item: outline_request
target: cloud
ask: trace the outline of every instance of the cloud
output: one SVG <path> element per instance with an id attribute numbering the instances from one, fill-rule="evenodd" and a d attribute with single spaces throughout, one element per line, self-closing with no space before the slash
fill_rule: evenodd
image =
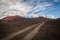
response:
<path id="1" fill-rule="evenodd" d="M 54 19 L 56 17 L 52 15 L 47 15 L 46 18 L 49 18 Z"/>
<path id="2" fill-rule="evenodd" d="M 33 7 L 31 12 L 29 11 L 30 13 L 34 13 L 39 11 L 43 11 L 49 9 L 49 8 L 52 8 L 52 5 L 54 4 L 48 2 L 44 2 L 44 3 L 37 4 L 37 6 L 35 6 L 34 8 Z M 34 11 L 33 10 L 34 10 Z"/>
<path id="3" fill-rule="evenodd" d="M 26 17 L 38 17 L 40 15 L 36 15 L 38 14 L 36 12 L 41 11 L 47 10 L 47 9 L 53 5 L 54 4 L 44 1 L 46 2 L 40 2 L 45 0 L 37 0 L 39 1 L 35 0 L 0 0 L 0 15 L 2 16 L 6 16 L 10 15 L 8 16 L 14 15 L 18 15 Z M 29 13 L 30 11 L 30 15 Z M 34 13 L 35 13 L 36 13 L 35 15 Z M 15 12 L 15 10 L 16 10 L 16 11 Z M 18 11 L 17 12 L 17 10 L 18 10 Z"/>
<path id="4" fill-rule="evenodd" d="M 10 8 L 8 9 L 14 9 L 22 11 L 24 13 L 30 10 L 32 8 L 28 6 L 25 4 L 21 3 L 17 3 L 14 5 L 10 5 Z"/>
<path id="5" fill-rule="evenodd" d="M 18 11 L 15 12 L 13 9 L 18 10 L 20 11 L 20 14 L 21 14 L 21 12 L 25 14 L 26 12 L 32 8 L 26 5 L 25 3 L 21 3 L 21 2 L 19 2 L 19 0 L 0 0 L 0 17 L 4 16 L 7 13 L 8 15 L 11 15 L 13 12 L 14 11 L 14 13 L 17 13 L 18 15 L 19 13 L 17 13 Z M 8 11 L 11 11 L 11 12 L 8 13 Z M 12 9 L 10 10 L 10 9 Z M 11 10 L 12 10 L 12 11 Z M 10 14 L 9 14 L 10 13 Z M 15 15 L 15 14 L 14 15 Z"/>
<path id="6" fill-rule="evenodd" d="M 54 0 L 54 2 L 60 2 L 60 0 Z"/>

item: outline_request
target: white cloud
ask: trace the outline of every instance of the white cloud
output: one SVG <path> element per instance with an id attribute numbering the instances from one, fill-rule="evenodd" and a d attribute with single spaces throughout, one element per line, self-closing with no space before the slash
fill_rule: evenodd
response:
<path id="1" fill-rule="evenodd" d="M 10 5 L 10 8 L 8 9 L 14 9 L 22 11 L 24 13 L 30 10 L 32 8 L 28 6 L 25 4 L 21 3 L 17 3 L 14 5 Z"/>
<path id="2" fill-rule="evenodd" d="M 3 17 L 5 15 L 6 16 L 19 15 L 25 17 L 38 17 L 40 15 L 34 14 L 34 13 L 38 11 L 43 11 L 47 9 L 49 8 L 47 7 L 50 7 L 54 4 L 46 2 L 40 3 L 39 3 L 41 0 L 36 1 L 38 0 L 29 0 L 31 1 L 28 0 L 26 4 L 26 2 L 20 2 L 23 0 L 0 0 L 0 4 L 1 2 L 0 6 L 1 4 L 0 9 L 5 11 L 6 13 L 5 14 L 1 14 Z M 29 14 L 26 12 L 30 12 L 30 10 L 32 13 L 33 14 Z M 15 11 L 12 9 L 18 10 L 20 11 Z M 31 10 L 34 10 L 36 11 L 32 11 L 31 11 Z M 35 8 L 34 6 L 36 4 Z M 11 8 L 12 10 L 13 11 L 10 10 Z M 45 17 L 45 15 L 42 16 Z M 36 3 L 34 2 L 37 1 Z M 29 3 L 28 4 L 28 2 L 29 2 Z M 32 5 L 31 6 L 31 4 L 32 4 Z M 1 10 L 1 12 L 2 12 L 2 11 Z M 34 8 L 33 8 L 33 7 L 34 7 Z"/>
<path id="3" fill-rule="evenodd" d="M 54 2 L 60 2 L 60 0 L 54 0 Z"/>
<path id="4" fill-rule="evenodd" d="M 45 17 L 54 19 L 56 17 L 52 15 L 48 15 Z"/>
<path id="5" fill-rule="evenodd" d="M 43 3 L 37 4 L 37 6 L 36 6 L 31 10 L 35 10 L 30 13 L 33 13 L 40 11 L 43 11 L 47 9 L 52 8 L 53 3 L 52 5 L 52 3 L 45 2 Z"/>
<path id="6" fill-rule="evenodd" d="M 40 16 L 36 14 L 35 14 L 29 14 L 30 19 L 31 18 L 35 18 Z"/>

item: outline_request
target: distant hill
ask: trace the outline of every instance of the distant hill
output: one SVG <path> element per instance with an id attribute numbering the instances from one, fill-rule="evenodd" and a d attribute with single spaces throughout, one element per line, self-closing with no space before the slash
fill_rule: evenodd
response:
<path id="1" fill-rule="evenodd" d="M 30 20 L 39 21 L 51 20 L 48 18 L 41 17 L 33 18 L 26 18 L 18 16 L 10 16 L 6 17 L 0 20 L 0 22 L 20 22 L 24 21 L 22 22 L 27 21 L 32 21 Z"/>
<path id="2" fill-rule="evenodd" d="M 12 22 L 21 18 L 22 18 L 24 17 L 16 16 L 9 16 L 7 17 L 6 17 L 0 20 L 0 22 Z"/>

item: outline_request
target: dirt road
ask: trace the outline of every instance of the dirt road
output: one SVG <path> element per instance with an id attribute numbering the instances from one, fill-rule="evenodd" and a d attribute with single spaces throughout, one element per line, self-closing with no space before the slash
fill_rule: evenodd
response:
<path id="1" fill-rule="evenodd" d="M 40 23 L 36 23 L 38 24 L 35 24 L 24 29 L 20 30 L 17 32 L 13 33 L 2 39 L 3 40 L 9 40 L 13 38 L 17 35 L 21 34 L 26 31 L 38 25 Z"/>
<path id="2" fill-rule="evenodd" d="M 37 34 L 41 27 L 45 22 L 43 22 L 39 25 L 31 32 L 24 37 L 23 40 L 30 40 Z"/>

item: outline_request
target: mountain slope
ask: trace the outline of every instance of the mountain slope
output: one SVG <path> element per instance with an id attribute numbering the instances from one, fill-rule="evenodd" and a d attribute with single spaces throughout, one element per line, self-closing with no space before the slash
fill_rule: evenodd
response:
<path id="1" fill-rule="evenodd" d="M 55 20 L 48 21 L 43 25 L 38 33 L 32 40 L 60 40 L 60 20 L 59 19 L 55 19 Z"/>
<path id="2" fill-rule="evenodd" d="M 16 32 L 20 30 L 28 27 L 34 24 L 40 23 L 44 21 L 49 21 L 49 22 L 54 19 L 44 18 L 45 17 L 34 18 L 25 18 L 17 16 L 9 16 L 11 17 L 6 17 L 3 19 L 1 19 L 0 24 L 0 39 L 1 39 L 12 33 Z M 38 35 L 35 39 L 33 40 L 37 39 L 38 36 L 38 38 L 39 40 L 39 36 Z M 48 23 L 44 25 L 47 25 L 50 23 L 47 22 Z M 44 35 L 41 31 L 43 37 L 43 35 Z M 41 34 L 37 34 L 39 35 Z M 44 26 L 44 27 L 45 27 L 46 26 Z M 44 30 L 45 30 L 45 29 L 44 28 Z"/>
<path id="3" fill-rule="evenodd" d="M 16 16 L 9 16 L 7 17 L 6 17 L 0 20 L 2 22 L 12 22 L 18 19 L 23 18 L 24 17 Z"/>
<path id="4" fill-rule="evenodd" d="M 34 25 L 32 24 L 36 24 L 43 21 L 44 18 L 40 19 L 41 18 L 25 18 L 17 16 L 8 16 L 10 17 L 6 17 L 0 20 L 0 39 L 1 39 L 6 36 L 10 34 L 20 30 L 28 27 L 29 26 Z"/>

